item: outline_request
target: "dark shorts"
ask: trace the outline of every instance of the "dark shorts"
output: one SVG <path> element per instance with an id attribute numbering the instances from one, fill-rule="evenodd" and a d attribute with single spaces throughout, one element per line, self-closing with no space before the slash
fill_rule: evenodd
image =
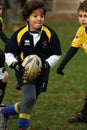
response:
<path id="1" fill-rule="evenodd" d="M 50 70 L 49 70 L 45 72 L 36 78 L 33 82 L 35 84 L 36 90 L 37 95 L 41 93 L 42 92 L 46 92 L 47 91 L 47 87 L 48 83 L 49 75 Z M 16 85 L 16 89 L 19 89 L 20 90 L 23 85 L 24 84 L 21 76 L 17 73 L 14 74 L 16 74 L 16 78 L 18 82 L 17 87 Z M 27 81 L 27 83 L 28 83 L 28 82 Z"/>
<path id="2" fill-rule="evenodd" d="M 47 90 L 48 81 L 49 77 L 49 71 L 44 72 L 42 75 L 40 75 L 35 81 L 36 91 L 37 93 L 46 92 Z"/>

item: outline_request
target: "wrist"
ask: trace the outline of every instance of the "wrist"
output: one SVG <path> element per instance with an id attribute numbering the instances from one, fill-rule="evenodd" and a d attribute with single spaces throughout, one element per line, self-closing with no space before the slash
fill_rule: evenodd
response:
<path id="1" fill-rule="evenodd" d="M 16 68 L 14 67 L 18 64 L 17 60 L 16 62 L 11 62 L 13 63 L 9 66 L 12 68 Z"/>
<path id="2" fill-rule="evenodd" d="M 13 69 L 22 76 L 24 72 L 24 67 L 18 62 L 14 62 L 11 64 L 11 68 L 15 68 Z"/>
<path id="3" fill-rule="evenodd" d="M 42 66 L 42 72 L 46 71 L 50 69 L 50 65 L 49 65 L 48 61 L 44 61 L 44 62 Z"/>
<path id="4" fill-rule="evenodd" d="M 48 61 L 45 61 L 44 64 L 44 68 L 47 69 L 45 70 L 50 69 L 50 65 L 49 65 Z"/>

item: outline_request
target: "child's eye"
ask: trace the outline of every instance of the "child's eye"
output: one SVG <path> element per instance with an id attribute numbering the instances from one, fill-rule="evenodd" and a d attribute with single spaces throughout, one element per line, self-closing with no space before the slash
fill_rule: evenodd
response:
<path id="1" fill-rule="evenodd" d="M 87 15 L 84 16 L 87 17 Z"/>
<path id="2" fill-rule="evenodd" d="M 43 15 L 40 17 L 43 18 L 45 16 Z"/>
<path id="3" fill-rule="evenodd" d="M 37 17 L 37 15 L 32 15 L 35 17 Z"/>
<path id="4" fill-rule="evenodd" d="M 79 17 L 82 17 L 82 15 L 79 15 Z"/>

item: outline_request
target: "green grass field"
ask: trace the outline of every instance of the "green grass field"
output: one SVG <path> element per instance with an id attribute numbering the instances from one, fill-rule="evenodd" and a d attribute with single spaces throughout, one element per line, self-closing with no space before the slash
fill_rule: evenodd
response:
<path id="1" fill-rule="evenodd" d="M 55 21 L 51 19 L 47 19 L 46 22 L 49 25 L 56 31 L 59 37 L 61 44 L 62 52 L 62 56 L 60 60 L 55 67 L 51 70 L 48 87 L 48 91 L 46 93 L 42 93 L 38 99 L 33 111 L 31 118 L 31 121 L 30 130 L 87 130 L 87 124 L 81 123 L 76 123 L 72 124 L 68 123 L 68 118 L 81 110 L 82 107 L 84 102 L 84 97 L 87 92 L 87 57 L 85 53 L 80 49 L 78 52 L 67 65 L 64 70 L 65 75 L 63 76 L 56 74 L 56 71 L 57 67 L 63 58 L 65 54 L 69 48 L 73 39 L 77 29 L 79 26 L 78 22 L 74 19 L 68 18 L 68 20 L 64 19 L 58 20 Z M 6 94 L 3 103 L 6 104 L 10 105 L 9 104 L 17 102 L 21 100 L 21 92 L 16 90 L 15 88 L 16 84 L 16 81 L 14 75 L 14 71 L 10 69 L 6 66 L 9 74 L 8 85 L 6 90 Z M 8 130 L 17 130 L 17 124 L 18 116 L 14 116 L 14 117 L 9 118 L 9 125 Z M 8 36 L 10 36 L 13 32 L 11 28 L 11 27 L 5 31 Z M 0 39 L 0 48 L 4 48 L 3 43 Z"/>

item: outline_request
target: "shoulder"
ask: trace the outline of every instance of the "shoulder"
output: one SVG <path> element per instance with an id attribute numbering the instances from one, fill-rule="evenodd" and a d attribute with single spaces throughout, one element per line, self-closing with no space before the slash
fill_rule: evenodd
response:
<path id="1" fill-rule="evenodd" d="M 53 36 L 54 38 L 57 37 L 57 35 L 55 31 L 51 28 L 48 26 L 44 24 L 42 30 L 43 31 L 45 32 L 49 39 L 51 39 Z"/>
<path id="2" fill-rule="evenodd" d="M 25 24 L 24 26 L 18 29 L 15 33 L 17 34 L 21 33 L 19 34 L 23 34 L 28 31 L 28 28 Z"/>
<path id="3" fill-rule="evenodd" d="M 55 32 L 53 29 L 45 24 L 43 26 L 43 30 L 46 31 L 50 31 L 51 33 Z"/>
<path id="4" fill-rule="evenodd" d="M 27 32 L 28 32 L 28 27 L 26 25 L 22 27 L 15 32 L 14 35 L 15 36 L 17 37 L 17 40 L 19 43 L 23 35 Z"/>
<path id="5" fill-rule="evenodd" d="M 85 32 L 85 27 L 81 26 L 80 26 L 77 31 L 77 33 L 82 34 Z"/>

